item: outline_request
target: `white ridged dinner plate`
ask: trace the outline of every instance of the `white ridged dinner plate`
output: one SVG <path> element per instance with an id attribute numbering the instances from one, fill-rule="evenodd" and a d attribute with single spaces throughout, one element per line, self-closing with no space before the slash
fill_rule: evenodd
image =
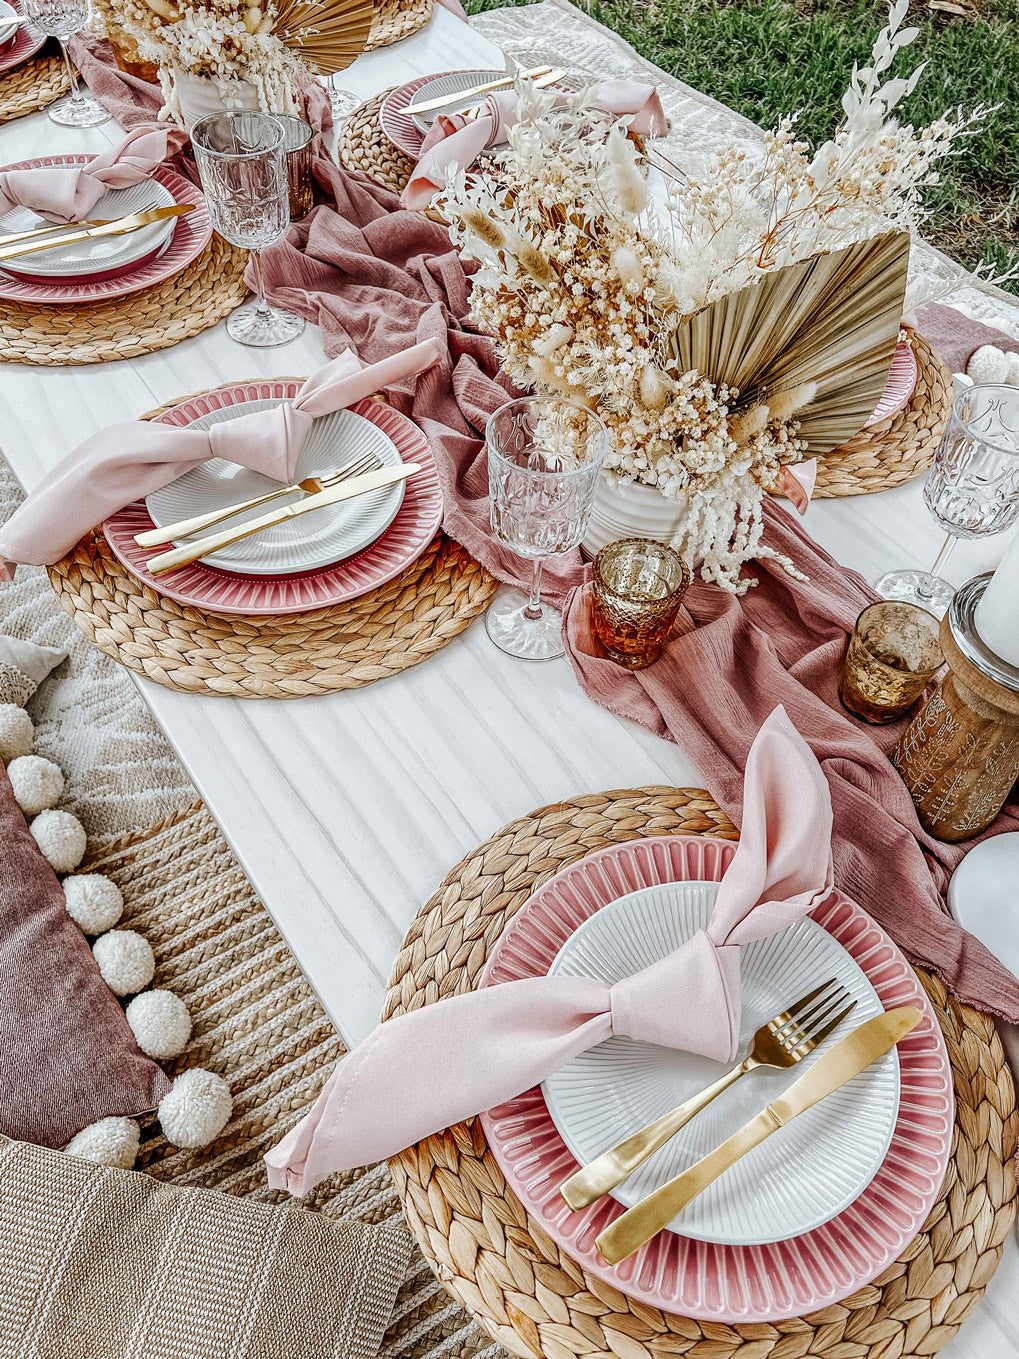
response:
<path id="1" fill-rule="evenodd" d="M 700 1241 L 747 1246 L 786 1240 L 825 1224 L 856 1200 L 876 1174 L 888 1150 L 899 1109 L 899 1061 L 894 1049 L 847 1084 L 753 1149 L 696 1198 L 672 1223 L 670 1229 Z M 805 918 L 777 935 L 744 946 L 741 955 L 742 1006 L 739 1057 L 746 1055 L 755 1029 L 830 977 L 838 978 L 856 1003 L 851 1015 L 816 1051 L 788 1071 L 761 1070 L 749 1073 L 723 1093 L 612 1193 L 628 1208 L 704 1156 L 754 1116 L 854 1026 L 882 1012 L 884 1007 L 858 963 L 824 928 Z M 542 1086 L 550 1115 L 572 1155 L 583 1165 L 718 1078 L 725 1068 L 706 1058 L 618 1036 L 605 1041 L 564 1066 Z M 570 936 L 552 963 L 549 973 L 594 977 L 610 985 L 653 964 L 707 925 L 718 884 L 690 881 L 652 886 L 619 898 L 590 917 Z"/>
<path id="2" fill-rule="evenodd" d="M 404 499 L 406 485 L 402 482 L 288 520 L 201 559 L 204 564 L 239 574 L 277 577 L 311 571 L 356 555 L 381 536 L 397 516 Z M 263 475 L 215 457 L 145 498 L 146 510 L 159 527 L 265 494 L 278 484 Z M 299 452 L 295 480 L 331 471 L 367 453 L 374 453 L 385 467 L 398 465 L 402 460 L 394 441 L 377 425 L 348 409 L 316 419 Z M 205 430 L 220 422 L 283 404 L 279 399 L 245 401 L 210 412 L 191 422 L 188 427 Z M 216 533 L 302 498 L 293 494 L 228 519 L 204 533 Z"/>

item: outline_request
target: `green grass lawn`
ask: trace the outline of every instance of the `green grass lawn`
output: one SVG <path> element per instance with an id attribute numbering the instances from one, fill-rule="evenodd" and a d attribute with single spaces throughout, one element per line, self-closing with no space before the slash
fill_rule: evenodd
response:
<path id="1" fill-rule="evenodd" d="M 795 0 L 737 0 L 721 4 L 711 0 L 590 0 L 589 13 L 629 41 L 645 58 L 766 128 L 774 125 L 782 114 L 801 109 L 800 127 L 813 144 L 827 139 L 841 116 L 840 99 L 855 59 L 863 63 L 888 10 L 875 0 Z M 986 259 L 1000 272 L 1019 254 L 1019 0 L 976 0 L 982 7 L 961 16 L 932 11 L 925 2 L 915 5 L 908 21 L 921 27 L 919 38 L 899 59 L 903 75 L 924 58 L 930 62 L 916 91 L 903 106 L 904 118 L 920 126 L 960 104 L 967 110 L 979 103 L 1000 105 L 974 136 L 962 142 L 962 153 L 941 165 L 942 184 L 928 191 L 933 215 L 923 230 L 928 239 L 969 267 Z M 503 0 L 467 0 L 470 12 L 493 7 Z M 1008 286 L 1019 294 L 1019 280 Z"/>

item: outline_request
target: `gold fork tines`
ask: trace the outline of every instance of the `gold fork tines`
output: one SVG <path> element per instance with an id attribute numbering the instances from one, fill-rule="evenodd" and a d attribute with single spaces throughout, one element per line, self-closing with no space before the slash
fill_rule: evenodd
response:
<path id="1" fill-rule="evenodd" d="M 855 1004 L 845 987 L 834 978 L 830 978 L 756 1030 L 748 1055 L 715 1083 L 618 1144 L 575 1173 L 559 1189 L 569 1208 L 581 1210 L 618 1185 L 724 1090 L 750 1071 L 760 1067 L 791 1068 L 816 1048 L 848 1016 Z"/>

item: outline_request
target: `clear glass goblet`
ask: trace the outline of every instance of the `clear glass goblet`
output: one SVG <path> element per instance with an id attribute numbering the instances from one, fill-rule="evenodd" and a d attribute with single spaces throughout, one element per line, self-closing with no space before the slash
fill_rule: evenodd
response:
<path id="1" fill-rule="evenodd" d="M 1019 518 L 1019 387 L 985 384 L 970 387 L 959 393 L 925 484 L 924 497 L 928 509 L 947 535 L 930 572 L 904 569 L 887 574 L 874 587 L 882 597 L 912 603 L 940 617 L 945 613 L 956 589 L 939 575 L 960 538 L 985 537 L 1005 531 Z"/>
<path id="2" fill-rule="evenodd" d="M 518 658 L 542 660 L 563 656 L 560 613 L 540 600 L 542 563 L 549 556 L 566 553 L 580 544 L 587 529 L 601 468 L 608 448 L 607 431 L 599 418 L 580 404 L 547 394 L 514 399 L 493 413 L 486 426 L 491 524 L 496 535 L 519 555 L 532 561 L 530 595 L 508 588 L 500 589 L 486 615 L 487 634 L 504 651 Z"/>
<path id="3" fill-rule="evenodd" d="M 277 118 L 259 111 L 224 111 L 200 119 L 191 129 L 191 140 L 213 226 L 229 243 L 252 252 L 256 299 L 233 312 L 227 320 L 227 332 L 237 343 L 266 348 L 287 343 L 301 334 L 306 324 L 302 317 L 271 307 L 265 299 L 259 251 L 283 236 L 290 220 L 286 140 L 283 126 Z"/>
<path id="4" fill-rule="evenodd" d="M 111 115 L 90 95 L 82 93 L 77 76 L 67 50 L 66 40 L 85 27 L 89 14 L 88 0 L 24 0 L 23 9 L 25 15 L 40 31 L 59 41 L 70 81 L 70 96 L 47 109 L 49 118 L 62 126 L 77 127 L 89 127 L 103 124 Z"/>

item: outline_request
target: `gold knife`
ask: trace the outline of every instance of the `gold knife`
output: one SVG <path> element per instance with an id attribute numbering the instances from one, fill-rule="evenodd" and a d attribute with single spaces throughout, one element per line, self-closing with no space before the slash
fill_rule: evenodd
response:
<path id="1" fill-rule="evenodd" d="M 429 112 L 466 98 L 486 93 L 512 85 L 517 77 L 532 78 L 547 74 L 552 68 L 548 64 L 520 72 L 512 72 L 503 77 L 439 97 L 421 102 L 407 105 L 404 112 L 411 114 Z"/>
<path id="2" fill-rule="evenodd" d="M 598 1253 L 613 1266 L 641 1248 L 672 1221 L 693 1199 L 734 1163 L 781 1127 L 847 1083 L 892 1048 L 922 1020 L 922 1012 L 915 1006 L 902 1006 L 868 1020 L 827 1051 L 775 1101 L 721 1145 L 616 1219 L 595 1241 Z"/>
<path id="3" fill-rule="evenodd" d="M 0 247 L 0 262 L 21 256 L 100 237 L 127 234 L 146 226 L 170 218 L 180 216 L 193 211 L 195 204 L 175 204 L 162 208 L 134 213 L 101 226 L 83 227 L 69 234 L 53 237 L 48 236 L 42 241 L 32 240 Z"/>
<path id="4" fill-rule="evenodd" d="M 251 520 L 240 527 L 215 534 L 151 558 L 145 563 L 152 575 L 161 575 L 189 564 L 235 542 L 302 514 L 338 503 L 409 478 L 421 470 L 421 464 L 406 463 L 383 468 L 351 479 L 319 493 Z"/>

